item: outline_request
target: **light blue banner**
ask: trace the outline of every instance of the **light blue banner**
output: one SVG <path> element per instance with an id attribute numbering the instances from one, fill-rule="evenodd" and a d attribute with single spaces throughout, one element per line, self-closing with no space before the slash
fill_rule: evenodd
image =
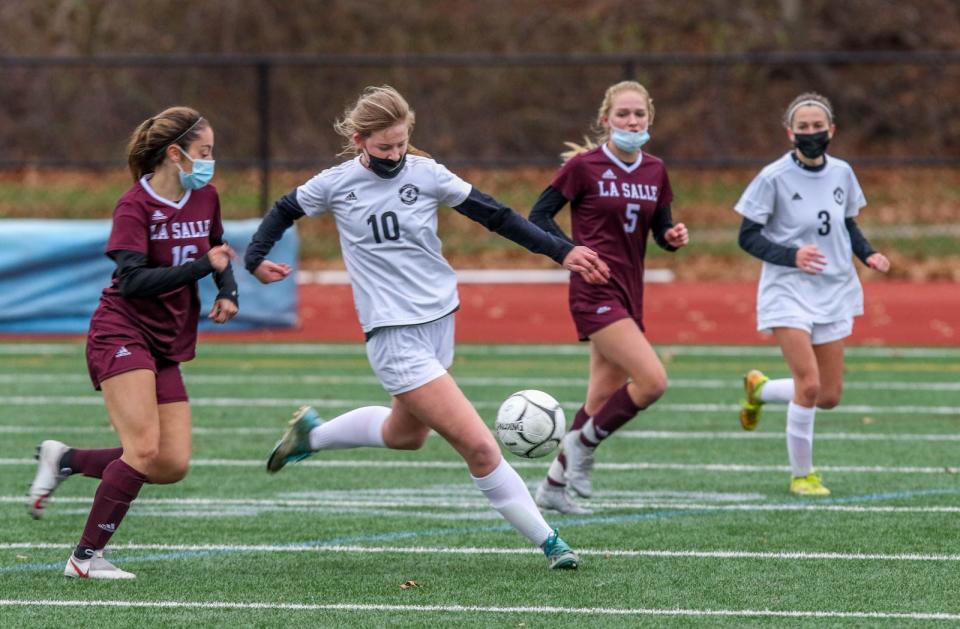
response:
<path id="1" fill-rule="evenodd" d="M 110 220 L 0 220 L 0 332 L 85 333 L 102 291 L 109 283 L 115 265 L 104 253 L 111 226 Z M 252 220 L 226 221 L 224 237 L 237 252 L 238 258 L 233 262 L 234 274 L 238 282 L 240 310 L 236 318 L 225 325 L 216 325 L 205 318 L 218 292 L 211 276 L 201 280 L 201 329 L 231 331 L 252 329 L 294 327 L 297 322 L 297 296 L 294 278 L 264 286 L 243 268 L 243 254 L 260 221 Z M 298 244 L 296 230 L 289 230 L 271 252 L 270 259 L 296 268 Z"/>

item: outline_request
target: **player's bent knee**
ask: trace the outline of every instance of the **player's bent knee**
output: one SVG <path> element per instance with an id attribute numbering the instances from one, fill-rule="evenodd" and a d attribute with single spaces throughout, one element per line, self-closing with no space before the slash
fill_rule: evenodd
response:
<path id="1" fill-rule="evenodd" d="M 479 470 L 492 471 L 500 462 L 502 455 L 495 443 L 483 443 L 469 448 L 462 452 L 464 458 L 471 470 Z"/>
<path id="2" fill-rule="evenodd" d="M 832 409 L 839 405 L 841 398 L 840 394 L 826 394 L 819 397 L 817 401 L 817 407 L 824 410 Z"/>
<path id="3" fill-rule="evenodd" d="M 820 385 L 815 381 L 801 381 L 796 387 L 795 391 L 797 396 L 808 405 L 812 406 L 814 402 L 817 402 L 820 395 Z"/>
<path id="4" fill-rule="evenodd" d="M 157 465 L 160 459 L 160 453 L 158 445 L 154 444 L 123 444 L 124 457 L 134 468 L 144 470 L 154 469 Z"/>
<path id="5" fill-rule="evenodd" d="M 635 379 L 634 384 L 637 388 L 640 399 L 638 405 L 644 408 L 654 403 L 664 395 L 668 387 L 668 380 L 666 374 L 662 372 L 654 375 L 646 374 Z"/>
<path id="6" fill-rule="evenodd" d="M 181 461 L 166 461 L 158 463 L 147 476 L 151 483 L 156 484 L 170 484 L 178 482 L 186 477 L 189 470 L 189 460 Z"/>

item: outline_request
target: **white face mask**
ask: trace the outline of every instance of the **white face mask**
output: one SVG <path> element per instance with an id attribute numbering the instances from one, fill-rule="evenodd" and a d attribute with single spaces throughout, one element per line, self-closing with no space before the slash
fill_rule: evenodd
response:
<path id="1" fill-rule="evenodd" d="M 215 167 L 215 160 L 211 159 L 197 159 L 191 158 L 179 145 L 175 145 L 186 158 L 192 162 L 192 172 L 187 173 L 177 164 L 178 171 L 180 182 L 183 188 L 189 190 L 198 189 L 203 187 L 208 184 L 214 175 Z"/>
<path id="2" fill-rule="evenodd" d="M 648 142 L 650 138 L 650 134 L 646 129 L 640 132 L 633 132 L 611 126 L 611 138 L 615 146 L 622 151 L 632 154 L 638 152 L 644 144 Z"/>

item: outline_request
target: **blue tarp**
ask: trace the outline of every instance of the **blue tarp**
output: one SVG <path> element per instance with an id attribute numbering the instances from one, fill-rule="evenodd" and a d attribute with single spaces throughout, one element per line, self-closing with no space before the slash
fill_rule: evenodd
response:
<path id="1" fill-rule="evenodd" d="M 103 288 L 108 285 L 115 265 L 104 253 L 111 226 L 110 220 L 29 220 L 9 219 L 0 221 L 0 332 L 85 333 Z M 231 331 L 261 328 L 294 327 L 297 322 L 297 295 L 294 275 L 281 282 L 264 286 L 243 269 L 243 254 L 260 220 L 225 221 L 225 238 L 238 253 L 233 265 L 239 288 L 240 309 L 236 318 L 224 325 L 216 325 L 204 319 L 216 296 L 216 287 L 211 277 L 201 279 L 201 329 Z M 298 239 L 295 230 L 289 230 L 271 252 L 270 259 L 296 267 Z"/>

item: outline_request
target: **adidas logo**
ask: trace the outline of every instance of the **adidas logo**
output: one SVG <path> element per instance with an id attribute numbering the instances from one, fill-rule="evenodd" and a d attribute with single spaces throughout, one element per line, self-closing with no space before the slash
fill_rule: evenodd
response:
<path id="1" fill-rule="evenodd" d="M 348 201 L 356 201 L 357 197 L 353 191 L 351 191 L 347 194 L 346 199 Z"/>
<path id="2" fill-rule="evenodd" d="M 115 354 L 115 358 L 125 357 L 133 354 L 125 346 L 121 346 Z"/>
<path id="3" fill-rule="evenodd" d="M 596 314 L 604 314 L 612 310 L 612 308 L 608 306 L 601 306 L 596 309 Z"/>
<path id="4" fill-rule="evenodd" d="M 113 523 L 107 523 L 105 524 L 101 523 L 103 524 L 98 524 L 98 528 L 110 532 L 115 532 L 117 526 Z"/>
<path id="5" fill-rule="evenodd" d="M 151 220 L 156 221 L 163 221 L 167 220 L 167 216 L 159 210 L 155 210 L 151 217 Z"/>
<path id="6" fill-rule="evenodd" d="M 616 175 L 615 174 L 612 170 L 608 168 L 603 174 L 602 177 L 604 179 L 616 179 Z"/>
<path id="7" fill-rule="evenodd" d="M 796 201 L 798 200 L 802 200 L 802 198 L 800 194 L 795 192 L 792 198 L 792 200 Z"/>

